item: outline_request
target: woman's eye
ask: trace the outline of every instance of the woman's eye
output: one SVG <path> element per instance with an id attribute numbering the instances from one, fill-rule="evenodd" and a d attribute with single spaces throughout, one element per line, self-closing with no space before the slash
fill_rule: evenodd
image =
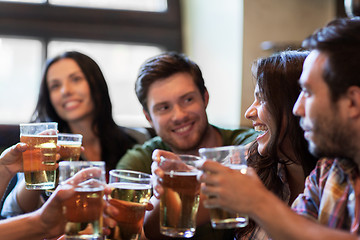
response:
<path id="1" fill-rule="evenodd" d="M 57 90 L 55 89 L 59 88 L 60 84 L 52 84 L 50 85 L 49 86 L 49 90 Z"/>
<path id="2" fill-rule="evenodd" d="M 73 79 L 73 81 L 77 82 L 83 79 L 83 77 L 79 76 L 75 76 Z"/>

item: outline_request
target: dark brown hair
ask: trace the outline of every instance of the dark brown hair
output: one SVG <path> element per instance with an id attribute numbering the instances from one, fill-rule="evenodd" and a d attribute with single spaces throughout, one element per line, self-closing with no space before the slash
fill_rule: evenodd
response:
<path id="1" fill-rule="evenodd" d="M 206 89 L 202 75 L 201 71 L 197 64 L 191 60 L 183 54 L 178 53 L 174 52 L 166 52 L 161 54 L 147 60 L 140 68 L 137 80 L 135 84 L 135 91 L 138 98 L 144 109 L 144 110 L 148 112 L 147 99 L 148 90 L 153 83 L 162 79 L 169 77 L 174 74 L 183 72 L 191 75 L 194 81 L 202 96 L 204 96 Z"/>
<path id="2" fill-rule="evenodd" d="M 74 51 L 69 51 L 55 57 L 47 61 L 44 69 L 37 105 L 32 117 L 31 121 L 42 122 L 51 121 L 58 122 L 58 128 L 60 132 L 71 132 L 67 122 L 58 115 L 53 106 L 50 100 L 50 96 L 47 83 L 47 74 L 50 67 L 55 63 L 62 59 L 72 59 L 78 64 L 86 79 L 90 88 L 92 100 L 94 104 L 94 119 L 92 125 L 92 129 L 99 138 L 100 140 L 102 156 L 101 155 L 101 160 L 106 161 L 107 169 L 111 169 L 115 168 L 117 163 L 128 148 L 132 147 L 137 142 L 125 133 L 124 130 L 117 126 L 112 117 L 112 106 L 106 81 L 99 67 L 95 61 L 89 57 L 81 53 Z"/>
<path id="3" fill-rule="evenodd" d="M 359 70 L 360 56 L 360 17 L 349 19 L 336 19 L 327 24 L 327 26 L 316 31 L 309 37 L 303 41 L 303 47 L 313 50 L 315 49 L 326 54 L 328 59 L 324 66 L 323 77 L 329 88 L 330 89 L 331 97 L 334 102 L 338 100 L 340 96 L 344 94 L 350 86 L 360 86 L 360 74 Z"/>
<path id="4" fill-rule="evenodd" d="M 300 88 L 298 81 L 302 71 L 302 65 L 309 52 L 291 51 L 284 51 L 265 58 L 258 59 L 253 65 L 253 73 L 256 80 L 261 98 L 266 102 L 267 108 L 276 124 L 276 129 L 272 134 L 267 149 L 267 156 L 261 156 L 257 150 L 257 141 L 250 147 L 249 152 L 248 165 L 254 168 L 266 187 L 277 195 L 279 198 L 284 199 L 283 193 L 284 185 L 278 175 L 278 163 L 288 164 L 292 163 L 301 164 L 306 177 L 315 166 L 317 159 L 312 156 L 308 150 L 308 144 L 303 135 L 303 131 L 300 127 L 299 121 L 300 119 L 292 114 L 292 110 L 295 103 L 300 92 Z M 278 150 L 285 138 L 290 138 L 292 146 L 296 159 L 288 159 L 286 163 L 278 157 Z M 248 227 L 236 231 L 237 237 L 250 233 L 256 226 L 254 221 L 250 221 Z M 280 136 L 280 131 L 284 122 L 288 123 L 286 124 L 284 133 Z M 287 121 L 283 121 L 285 117 Z"/>

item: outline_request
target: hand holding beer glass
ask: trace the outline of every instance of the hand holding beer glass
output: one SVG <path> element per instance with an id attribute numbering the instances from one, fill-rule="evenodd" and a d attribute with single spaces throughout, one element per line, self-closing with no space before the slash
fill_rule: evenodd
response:
<path id="1" fill-rule="evenodd" d="M 117 226 L 111 230 L 111 234 L 106 238 L 113 240 L 139 240 L 141 235 L 146 208 L 151 196 L 151 175 L 139 172 L 127 170 L 110 170 L 109 186 L 111 189 L 111 193 L 108 197 L 108 202 L 119 210 L 120 214 L 115 219 L 117 222 Z"/>
<path id="2" fill-rule="evenodd" d="M 216 161 L 229 168 L 241 171 L 242 173 L 246 173 L 246 168 L 247 168 L 245 155 L 246 149 L 244 146 L 224 146 L 226 147 L 207 148 L 203 148 L 199 149 L 199 153 L 203 160 L 209 160 Z M 231 213 L 219 208 L 209 209 L 212 227 L 217 229 L 245 227 L 248 223 L 248 218 L 246 215 L 235 213 Z"/>
<path id="3" fill-rule="evenodd" d="M 98 240 L 103 239 L 102 229 L 103 225 L 103 200 L 105 184 L 105 162 L 89 161 L 63 161 L 59 163 L 59 181 L 61 185 L 69 184 L 73 185 L 75 189 L 75 195 L 63 203 L 63 209 L 66 221 L 65 232 L 65 240 L 76 240 L 85 239 Z M 89 168 L 94 168 L 97 172 L 89 174 L 85 171 L 83 172 L 81 181 L 68 181 L 68 179 L 72 177 L 77 173 L 84 169 L 88 169 Z"/>
<path id="4" fill-rule="evenodd" d="M 161 157 L 158 167 L 164 172 L 163 176 L 159 178 L 159 182 L 163 189 L 163 192 L 160 197 L 160 230 L 161 234 L 173 237 L 181 237 L 190 238 L 195 234 L 196 226 L 196 216 L 198 209 L 200 198 L 200 184 L 197 180 L 197 176 L 200 172 L 196 167 L 201 160 L 199 157 L 190 155 L 174 155 L 173 156 Z"/>
<path id="5" fill-rule="evenodd" d="M 20 142 L 28 144 L 29 148 L 23 154 L 23 167 L 25 178 L 26 189 L 34 189 L 38 190 L 43 189 L 51 189 L 55 187 L 56 172 L 55 174 L 56 166 L 57 138 L 57 123 L 53 122 L 47 123 L 38 123 L 20 124 Z"/>

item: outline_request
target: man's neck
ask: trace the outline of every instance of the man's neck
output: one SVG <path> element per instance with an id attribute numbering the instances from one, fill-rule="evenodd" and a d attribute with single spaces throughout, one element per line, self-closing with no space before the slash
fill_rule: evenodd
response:
<path id="1" fill-rule="evenodd" d="M 213 126 L 209 124 L 206 133 L 203 138 L 203 140 L 200 145 L 199 148 L 204 148 L 219 147 L 223 145 L 223 142 L 222 137 L 219 131 Z"/>

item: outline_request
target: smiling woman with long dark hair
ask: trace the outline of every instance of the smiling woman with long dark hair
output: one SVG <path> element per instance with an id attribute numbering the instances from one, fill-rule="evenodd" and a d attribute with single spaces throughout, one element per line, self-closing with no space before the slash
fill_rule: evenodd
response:
<path id="1" fill-rule="evenodd" d="M 48 60 L 44 69 L 37 105 L 31 120 L 33 122 L 58 122 L 58 128 L 60 132 L 82 134 L 83 138 L 82 144 L 86 150 L 81 155 L 81 160 L 96 161 L 105 161 L 107 172 L 115 168 L 117 163 L 127 150 L 137 143 L 143 143 L 147 138 L 147 136 L 133 129 L 118 126 L 115 122 L 112 116 L 112 106 L 106 81 L 99 67 L 95 61 L 89 57 L 79 52 L 70 51 Z M 42 204 L 43 199 L 39 198 L 39 191 L 27 191 L 22 183 L 18 181 L 17 187 L 9 195 L 4 204 L 2 215 L 8 217 L 35 210 Z"/>
<path id="2" fill-rule="evenodd" d="M 298 195 L 303 192 L 305 179 L 315 166 L 317 159 L 312 156 L 308 150 L 308 145 L 303 136 L 303 131 L 300 127 L 299 121 L 300 119 L 292 114 L 292 110 L 300 91 L 300 87 L 298 83 L 302 70 L 303 63 L 309 52 L 291 51 L 284 51 L 273 55 L 269 57 L 261 58 L 254 62 L 252 70 L 256 83 L 256 87 L 254 93 L 255 100 L 245 113 L 246 118 L 252 121 L 254 128 L 261 133 L 250 147 L 248 155 L 248 166 L 253 167 L 266 187 L 284 201 L 290 205 Z M 262 229 L 257 227 L 254 221 L 250 220 L 247 227 L 236 229 L 235 234 L 237 239 L 267 239 L 268 237 Z"/>

